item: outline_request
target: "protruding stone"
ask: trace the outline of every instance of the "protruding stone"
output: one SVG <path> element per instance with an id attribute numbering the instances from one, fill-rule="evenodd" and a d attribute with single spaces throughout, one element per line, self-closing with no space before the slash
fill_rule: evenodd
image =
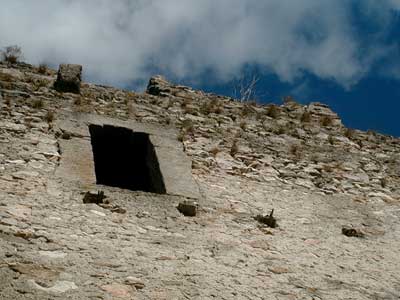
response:
<path id="1" fill-rule="evenodd" d="M 318 120 L 329 120 L 328 125 L 336 127 L 341 127 L 343 126 L 341 120 L 337 114 L 330 109 L 327 105 L 321 103 L 315 102 L 313 102 L 308 105 L 307 110 L 311 115 L 317 117 Z"/>
<path id="2" fill-rule="evenodd" d="M 362 238 L 366 235 L 359 229 L 358 229 L 350 227 L 345 226 L 343 227 L 342 228 L 342 234 L 343 234 L 348 237 L 355 237 Z"/>
<path id="3" fill-rule="evenodd" d="M 55 89 L 60 92 L 80 93 L 80 89 L 82 69 L 82 65 L 70 64 L 61 64 L 59 67 L 57 79 L 54 85 Z"/>
<path id="4" fill-rule="evenodd" d="M 258 215 L 254 217 L 254 219 L 261 223 L 266 225 L 272 228 L 276 228 L 278 226 L 276 220 L 273 216 L 274 209 L 272 209 L 271 213 L 268 215 L 262 216 L 264 215 Z"/>
<path id="5" fill-rule="evenodd" d="M 182 213 L 185 216 L 189 216 L 191 217 L 196 216 L 197 212 L 197 206 L 195 202 L 191 201 L 184 201 L 178 204 L 177 208 L 181 214 Z"/>
<path id="6" fill-rule="evenodd" d="M 99 191 L 96 193 L 97 192 L 88 191 L 90 192 L 86 192 L 84 197 L 83 199 L 83 203 L 87 204 L 88 203 L 100 204 L 104 203 L 104 199 L 106 198 L 103 191 Z"/>
<path id="7" fill-rule="evenodd" d="M 125 284 L 133 286 L 138 290 L 139 289 L 143 289 L 145 286 L 144 282 L 140 279 L 132 276 L 128 276 L 125 281 Z"/>
<path id="8" fill-rule="evenodd" d="M 169 83 L 162 77 L 158 75 L 158 76 L 151 77 L 148 84 L 146 92 L 149 94 L 157 96 L 163 96 L 168 93 L 170 92 Z"/>
<path id="9" fill-rule="evenodd" d="M 49 287 L 47 286 L 43 286 L 43 283 L 38 284 L 35 280 L 28 280 L 28 283 L 34 288 L 48 293 L 52 293 L 59 294 L 64 293 L 70 290 L 74 290 L 79 288 L 77 286 L 74 282 L 66 281 L 57 281 L 54 285 Z"/>

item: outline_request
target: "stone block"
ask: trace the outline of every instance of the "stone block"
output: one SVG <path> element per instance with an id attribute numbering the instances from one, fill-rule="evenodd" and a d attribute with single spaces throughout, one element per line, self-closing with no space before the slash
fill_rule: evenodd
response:
<path id="1" fill-rule="evenodd" d="M 157 96 L 164 96 L 171 92 L 170 86 L 169 82 L 164 79 L 163 77 L 159 76 L 155 76 L 151 78 L 150 78 L 146 91 L 149 94 Z"/>
<path id="2" fill-rule="evenodd" d="M 60 92 L 80 93 L 80 89 L 82 69 L 82 65 L 70 64 L 60 64 L 58 72 L 57 79 L 54 85 L 55 89 Z"/>
<path id="3" fill-rule="evenodd" d="M 354 228 L 347 226 L 343 226 L 342 229 L 342 234 L 348 237 L 354 237 L 363 238 L 365 235 L 360 229 Z"/>
<path id="4" fill-rule="evenodd" d="M 268 215 L 258 215 L 254 217 L 254 219 L 261 223 L 266 225 L 272 228 L 276 228 L 278 226 L 277 223 L 276 219 L 273 217 L 274 209 L 272 209 L 271 213 Z"/>
<path id="5" fill-rule="evenodd" d="M 88 204 L 86 203 L 102 204 L 106 196 L 105 196 L 103 191 L 99 191 L 96 193 L 97 192 L 88 191 L 90 192 L 86 192 L 83 199 L 83 203 Z"/>
<path id="6" fill-rule="evenodd" d="M 197 212 L 197 206 L 195 202 L 191 201 L 183 201 L 182 203 L 181 201 L 177 207 L 177 208 L 181 214 L 182 213 L 185 216 L 189 216 L 191 217 L 196 216 Z"/>

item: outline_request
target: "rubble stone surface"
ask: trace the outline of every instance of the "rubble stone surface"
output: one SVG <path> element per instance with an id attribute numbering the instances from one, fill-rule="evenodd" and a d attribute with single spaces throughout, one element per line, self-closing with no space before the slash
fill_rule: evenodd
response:
<path id="1" fill-rule="evenodd" d="M 277 106 L 246 103 L 173 84 L 154 76 L 152 85 L 160 87 L 158 92 L 138 93 L 82 82 L 80 94 L 56 92 L 52 86 L 58 74 L 50 68 L 46 75 L 40 74 L 37 67 L 20 63 L 10 66 L 0 62 L 0 299 L 319 299 L 399 299 L 400 291 L 400 205 L 400 139 L 373 132 L 346 129 L 334 112 L 324 105 L 315 103 L 306 106 L 292 102 Z M 89 143 L 88 137 L 81 134 L 74 119 L 68 126 L 60 127 L 58 120 L 67 120 L 69 116 L 86 114 L 166 128 L 177 132 L 173 137 L 191 160 L 191 173 L 200 192 L 198 215 L 188 219 L 176 209 L 179 203 L 194 199 L 174 194 L 161 195 L 65 180 L 55 175 L 65 154 L 60 146 L 66 142 L 73 144 L 83 140 Z M 104 191 L 108 205 L 82 202 L 86 191 Z M 259 223 L 253 216 L 267 216 L 273 207 L 279 227 L 271 228 Z M 343 225 L 363 233 L 363 239 L 342 234 Z"/>

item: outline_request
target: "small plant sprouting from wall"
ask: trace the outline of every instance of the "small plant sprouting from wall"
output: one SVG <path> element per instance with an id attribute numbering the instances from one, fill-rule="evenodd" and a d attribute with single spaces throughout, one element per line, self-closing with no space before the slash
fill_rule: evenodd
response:
<path id="1" fill-rule="evenodd" d="M 211 153 L 213 157 L 216 157 L 217 155 L 220 151 L 219 147 L 217 146 L 214 147 L 209 150 L 210 155 Z"/>
<path id="2" fill-rule="evenodd" d="M 55 115 L 53 111 L 47 111 L 44 117 L 45 121 L 50 124 L 51 123 L 54 121 L 55 117 Z"/>
<path id="3" fill-rule="evenodd" d="M 345 133 L 344 131 L 344 136 L 348 138 L 349 139 L 355 138 L 354 137 L 355 133 L 354 129 L 346 128 Z"/>
<path id="4" fill-rule="evenodd" d="M 186 137 L 190 134 L 194 134 L 194 127 L 193 123 L 190 119 L 186 119 L 183 122 L 182 121 L 180 133 L 178 135 L 177 139 L 182 142 L 183 141 L 184 141 Z"/>
<path id="5" fill-rule="evenodd" d="M 244 120 L 242 120 L 239 125 L 242 130 L 245 131 L 247 127 L 247 122 Z"/>
<path id="6" fill-rule="evenodd" d="M 217 99 L 216 98 L 212 98 L 212 99 L 203 103 L 200 109 L 200 112 L 205 115 L 208 115 L 212 113 L 219 114 L 221 114 L 223 111 L 223 103 Z"/>
<path id="7" fill-rule="evenodd" d="M 362 140 L 357 140 L 356 142 L 357 144 L 360 148 L 360 150 L 363 146 L 363 144 Z"/>
<path id="8" fill-rule="evenodd" d="M 82 105 L 82 98 L 83 97 L 79 96 L 75 98 L 73 102 L 75 106 L 76 105 L 78 106 Z"/>
<path id="9" fill-rule="evenodd" d="M 284 126 L 280 126 L 274 130 L 275 134 L 280 135 L 286 134 L 286 128 Z"/>
<path id="10" fill-rule="evenodd" d="M 36 92 L 37 91 L 42 87 L 47 87 L 48 85 L 48 81 L 44 79 L 37 79 L 33 80 L 33 88 Z"/>
<path id="11" fill-rule="evenodd" d="M 300 145 L 296 144 L 294 144 L 290 146 L 289 150 L 290 154 L 294 156 L 296 160 L 300 160 L 301 158 L 301 149 Z"/>
<path id="12" fill-rule="evenodd" d="M 384 177 L 380 179 L 380 184 L 382 188 L 386 188 L 388 185 L 388 181 L 386 177 Z"/>
<path id="13" fill-rule="evenodd" d="M 275 119 L 279 116 L 280 112 L 280 110 L 277 105 L 273 104 L 272 104 L 267 107 L 266 115 L 274 119 Z"/>
<path id="14" fill-rule="evenodd" d="M 181 105 L 181 108 L 184 109 L 189 105 L 192 103 L 192 99 L 188 98 L 186 98 L 182 101 Z"/>
<path id="15" fill-rule="evenodd" d="M 12 103 L 11 102 L 11 98 L 7 96 L 8 97 L 4 97 L 4 103 L 9 110 L 11 110 Z"/>
<path id="16" fill-rule="evenodd" d="M 328 127 L 333 125 L 333 121 L 332 117 L 328 116 L 324 116 L 321 120 L 321 125 L 324 127 Z"/>
<path id="17" fill-rule="evenodd" d="M 236 157 L 234 156 L 238 153 L 239 149 L 237 140 L 235 139 L 232 144 L 230 151 L 230 155 L 233 157 Z"/>
<path id="18" fill-rule="evenodd" d="M 311 113 L 307 111 L 305 111 L 301 116 L 300 121 L 303 123 L 309 123 L 311 120 Z"/>
<path id="19" fill-rule="evenodd" d="M 194 128 L 193 123 L 190 119 L 185 119 L 182 123 L 182 129 L 183 129 L 188 133 L 192 133 L 194 132 Z"/>
<path id="20" fill-rule="evenodd" d="M 181 130 L 178 135 L 177 138 L 178 141 L 183 142 L 185 139 L 185 135 L 186 135 L 184 131 L 185 130 Z"/>
<path id="21" fill-rule="evenodd" d="M 136 108 L 133 102 L 134 101 L 128 100 L 126 104 L 127 106 L 127 113 L 129 118 L 132 118 L 136 116 L 137 112 Z"/>
<path id="22" fill-rule="evenodd" d="M 324 165 L 323 166 L 322 170 L 327 173 L 332 173 L 334 169 L 332 165 L 326 164 Z"/>
<path id="23" fill-rule="evenodd" d="M 48 68 L 46 64 L 43 63 L 39 65 L 38 69 L 38 73 L 43 75 L 47 75 L 47 72 Z"/>
<path id="24" fill-rule="evenodd" d="M 7 73 L 0 72 L 0 81 L 8 82 L 12 82 L 16 79 L 13 76 Z"/>
<path id="25" fill-rule="evenodd" d="M 284 96 L 282 100 L 284 104 L 286 104 L 297 103 L 295 99 L 291 96 Z"/>
<path id="26" fill-rule="evenodd" d="M 31 103 L 31 107 L 35 109 L 42 109 L 44 107 L 44 103 L 42 99 L 36 99 Z"/>
<path id="27" fill-rule="evenodd" d="M 251 107 L 255 104 L 249 102 L 244 104 L 241 110 L 241 116 L 244 117 L 248 116 L 254 113 L 254 109 Z"/>
<path id="28" fill-rule="evenodd" d="M 16 45 L 11 45 L 13 46 L 8 46 L 4 48 L 5 49 L 1 51 L 2 60 L 3 60 L 12 64 L 14 64 L 18 62 L 22 57 L 22 51 L 20 47 Z"/>
<path id="29" fill-rule="evenodd" d="M 186 106 L 182 107 L 184 113 L 186 114 L 190 114 L 194 115 L 195 113 L 195 111 L 193 107 L 189 105 L 184 105 Z"/>

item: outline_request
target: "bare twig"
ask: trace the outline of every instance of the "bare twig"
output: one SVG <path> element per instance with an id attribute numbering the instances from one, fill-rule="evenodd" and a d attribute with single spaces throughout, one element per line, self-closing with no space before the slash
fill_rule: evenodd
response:
<path id="1" fill-rule="evenodd" d="M 234 97 L 238 99 L 241 102 L 247 102 L 255 98 L 256 90 L 256 86 L 259 80 L 260 80 L 258 76 L 254 75 L 252 75 L 250 79 L 245 76 L 242 76 L 233 87 L 233 91 Z"/>

